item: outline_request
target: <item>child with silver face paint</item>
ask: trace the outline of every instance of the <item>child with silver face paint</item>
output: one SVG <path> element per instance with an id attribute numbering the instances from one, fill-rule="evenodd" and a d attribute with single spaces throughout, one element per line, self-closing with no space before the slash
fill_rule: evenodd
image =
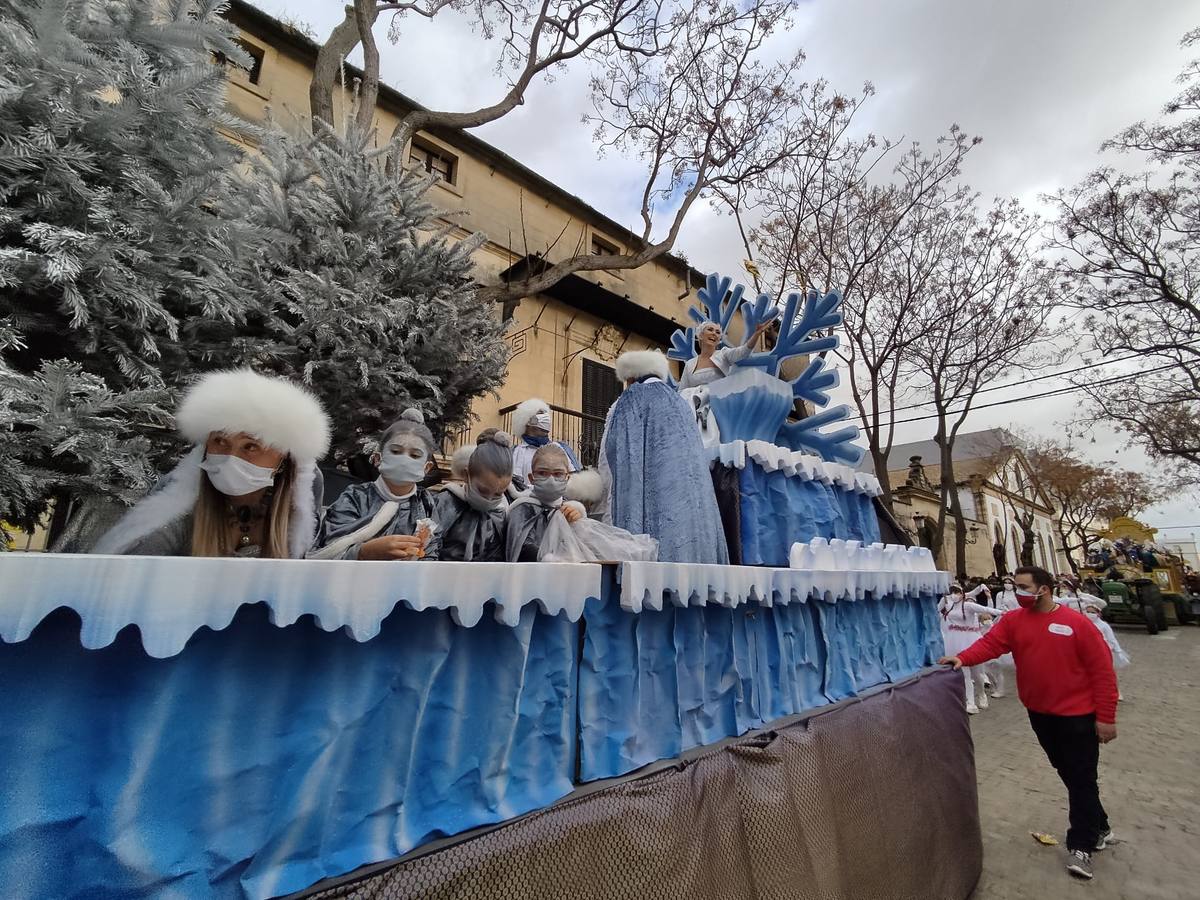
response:
<path id="1" fill-rule="evenodd" d="M 466 466 L 465 480 L 461 483 L 450 483 L 436 496 L 437 516 L 442 536 L 441 559 L 463 561 L 503 561 L 505 554 L 504 534 L 507 503 L 505 492 L 511 482 L 513 472 L 512 439 L 507 433 L 496 429 L 486 429 L 480 436 Z"/>
<path id="2" fill-rule="evenodd" d="M 554 443 L 539 447 L 533 457 L 529 478 L 531 488 L 509 506 L 506 525 L 506 558 L 511 562 L 537 562 L 542 540 L 552 516 L 562 514 L 571 524 L 587 515 L 581 504 L 563 500 L 572 467 L 571 461 L 565 452 Z"/>
<path id="3" fill-rule="evenodd" d="M 409 409 L 385 431 L 372 460 L 380 473 L 376 481 L 348 486 L 327 511 L 310 558 L 380 560 L 439 559 L 441 537 L 437 530 L 430 531 L 427 524 L 438 520 L 433 496 L 419 484 L 432 468 L 436 444 L 419 410 Z"/>

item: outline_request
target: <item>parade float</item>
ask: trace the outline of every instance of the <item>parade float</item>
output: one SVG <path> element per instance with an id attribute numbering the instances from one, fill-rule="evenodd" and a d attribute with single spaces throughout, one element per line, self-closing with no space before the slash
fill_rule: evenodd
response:
<path id="1" fill-rule="evenodd" d="M 736 536 L 738 566 L 643 562 L 537 564 L 120 557 L 36 554 L 0 554 L 0 709 L 0 880 L 12 896 L 33 897 L 653 897 L 967 897 L 979 876 L 981 856 L 973 758 L 959 675 L 929 670 L 942 651 L 935 599 L 948 585 L 926 549 L 882 543 L 874 505 L 879 483 L 854 468 L 859 455 L 844 406 L 795 419 L 797 399 L 824 410 L 837 377 L 820 354 L 835 348 L 839 297 L 789 295 L 773 346 L 748 358 L 693 399 L 712 463 L 736 488 L 725 531 Z M 768 297 L 742 301 L 743 289 L 712 276 L 692 316 L 727 327 L 736 311 L 751 330 L 772 314 Z M 690 328 L 675 335 L 671 355 L 684 359 L 694 346 Z M 783 361 L 803 356 L 809 361 L 790 381 L 779 377 Z"/>

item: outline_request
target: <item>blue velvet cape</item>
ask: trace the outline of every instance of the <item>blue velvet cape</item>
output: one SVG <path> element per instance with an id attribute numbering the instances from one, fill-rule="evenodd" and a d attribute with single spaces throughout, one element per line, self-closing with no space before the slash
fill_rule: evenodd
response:
<path id="1" fill-rule="evenodd" d="M 635 534 L 648 534 L 660 540 L 659 561 L 671 562 L 727 564 L 729 558 L 708 464 L 691 407 L 670 385 L 653 379 L 629 386 L 614 404 L 604 442 L 604 451 L 612 476 L 611 500 L 612 524 Z"/>

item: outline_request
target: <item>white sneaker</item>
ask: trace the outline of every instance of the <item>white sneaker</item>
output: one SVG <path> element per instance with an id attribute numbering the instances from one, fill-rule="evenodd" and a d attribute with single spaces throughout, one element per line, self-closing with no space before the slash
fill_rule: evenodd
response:
<path id="1" fill-rule="evenodd" d="M 970 715 L 974 715 L 979 712 L 979 708 L 974 705 L 966 705 L 966 712 Z"/>
<path id="2" fill-rule="evenodd" d="M 1069 852 L 1067 860 L 1067 871 L 1071 874 L 1078 877 L 1090 880 L 1093 878 L 1093 869 L 1090 854 L 1080 850 L 1074 850 Z"/>
<path id="3" fill-rule="evenodd" d="M 1101 834 L 1097 840 L 1095 851 L 1103 851 L 1108 845 L 1120 842 L 1119 838 L 1115 836 L 1110 828 Z"/>
<path id="4" fill-rule="evenodd" d="M 979 709 L 987 709 L 989 705 L 988 698 L 986 692 L 982 692 L 980 697 L 977 698 L 977 705 Z"/>
<path id="5" fill-rule="evenodd" d="M 1003 698 L 1006 696 L 1006 692 L 1001 690 L 1002 691 L 994 691 L 991 698 L 995 699 Z"/>

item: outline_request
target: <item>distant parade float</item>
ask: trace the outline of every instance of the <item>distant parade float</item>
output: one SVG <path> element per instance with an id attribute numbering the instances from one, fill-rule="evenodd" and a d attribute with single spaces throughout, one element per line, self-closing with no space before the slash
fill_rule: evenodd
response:
<path id="1" fill-rule="evenodd" d="M 632 560 L 540 563 L 197 558 L 0 554 L 0 680 L 6 723 L 0 734 L 0 879 L 22 897 L 265 898 L 286 895 L 432 897 L 967 897 L 978 878 L 982 858 L 973 759 L 959 675 L 929 670 L 943 650 L 936 603 L 950 583 L 926 549 L 881 543 L 875 478 L 853 468 L 861 456 L 845 406 L 827 409 L 837 377 L 824 356 L 837 347 L 838 293 L 789 294 L 782 310 L 713 274 L 669 350 L 697 384 L 680 392 L 697 424 L 728 556 L 735 564 Z M 607 464 L 619 466 L 658 389 L 613 410 Z M 643 472 L 611 472 L 613 512 L 670 464 L 650 448 Z M 739 312 L 746 335 L 775 330 L 765 353 L 727 345 L 726 330 Z M 718 349 L 696 363 L 700 328 L 720 329 Z M 627 380 L 642 387 L 663 379 L 635 372 Z"/>

